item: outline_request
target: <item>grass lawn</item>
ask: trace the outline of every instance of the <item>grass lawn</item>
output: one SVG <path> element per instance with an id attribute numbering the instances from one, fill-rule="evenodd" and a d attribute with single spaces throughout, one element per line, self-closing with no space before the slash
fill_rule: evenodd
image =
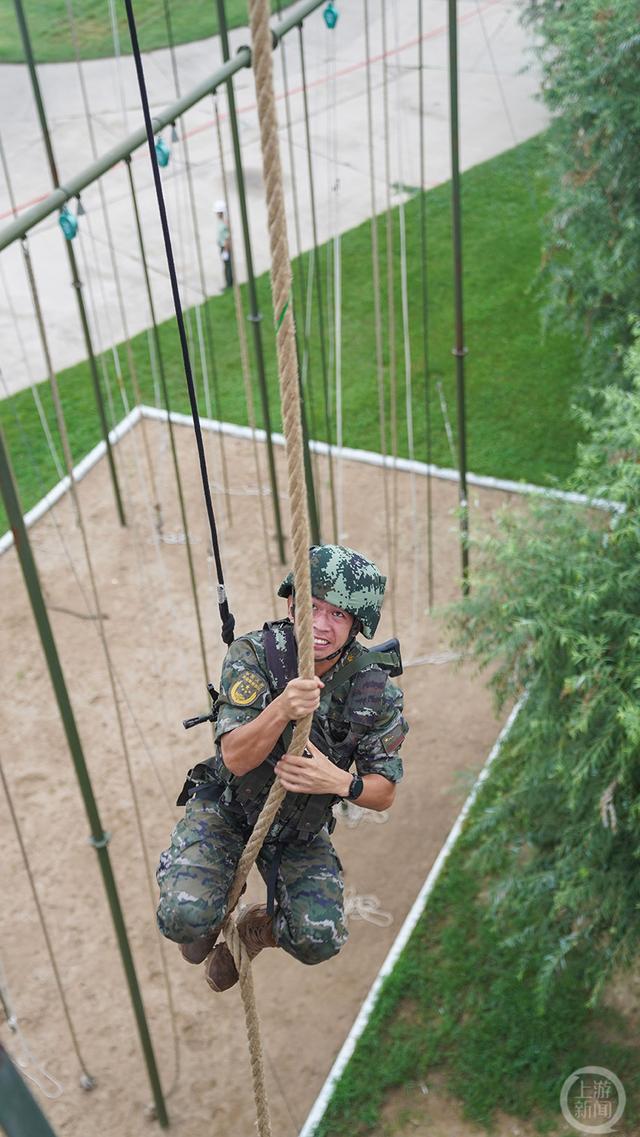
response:
<path id="1" fill-rule="evenodd" d="M 487 881 L 480 878 L 471 860 L 472 847 L 468 825 L 451 855 L 406 949 L 383 987 L 376 1008 L 333 1095 L 324 1118 L 316 1130 L 317 1137 L 357 1137 L 369 1133 L 411 1133 L 427 1106 L 414 1110 L 406 1129 L 380 1126 L 380 1115 L 391 1090 L 441 1084 L 462 1104 L 465 1118 L 489 1129 L 498 1120 L 497 1111 L 532 1122 L 540 1132 L 571 1132 L 561 1118 L 559 1101 L 562 1084 L 572 1072 L 590 1064 L 614 1071 L 623 1083 L 628 1100 L 621 1132 L 635 1134 L 640 1098 L 640 1067 L 637 1036 L 625 1015 L 611 1005 L 588 1010 L 589 989 L 584 982 L 580 958 L 573 959 L 558 976 L 545 1009 L 537 1007 L 532 973 L 522 975 L 518 948 L 504 942 L 524 929 L 506 925 L 488 910 Z M 490 807 L 498 780 L 492 775 L 482 790 L 470 816 Z M 505 748 L 502 785 L 508 772 L 508 742 Z M 517 1133 L 519 1128 L 508 1123 L 500 1132 Z"/>
<path id="2" fill-rule="evenodd" d="M 542 483 L 565 480 L 573 467 L 579 430 L 570 413 L 571 395 L 579 380 L 578 347 L 568 336 L 543 339 L 535 281 L 540 259 L 540 219 L 546 207 L 543 138 L 537 138 L 466 173 L 463 180 L 465 259 L 465 328 L 469 467 L 475 472 Z M 380 451 L 369 223 L 365 223 L 342 238 L 344 445 Z M 455 432 L 455 393 L 449 188 L 446 184 L 427 193 L 430 381 L 440 381 Z M 57 480 L 29 390 L 0 402 L 0 411 L 25 510 L 31 507 Z M 416 195 L 406 208 L 415 445 L 415 457 L 426 459 L 423 341 L 421 315 L 419 200 Z M 220 411 L 224 419 L 242 424 L 247 421 L 240 371 L 232 296 L 225 294 L 208 300 L 214 332 Z M 100 438 L 88 366 L 84 362 L 58 375 L 74 460 L 78 461 Z M 189 410 L 175 321 L 170 319 L 161 328 L 162 351 L 167 364 L 172 410 Z M 264 318 L 262 325 L 274 428 L 280 429 L 273 324 L 267 275 L 257 282 Z M 400 300 L 399 221 L 395 211 L 395 244 L 399 451 L 408 454 Z M 324 438 L 320 353 L 316 317 L 312 336 L 309 411 L 312 434 Z M 131 341 L 144 400 L 154 402 L 146 332 Z M 433 460 L 442 465 L 453 465 L 438 397 L 433 393 Z M 53 422 L 51 400 L 46 383 L 39 386 L 48 417 Z M 379 222 L 384 280 L 384 224 Z M 387 374 L 387 423 L 389 419 L 389 386 Z M 106 366 L 114 372 L 110 355 Z M 129 399 L 134 401 L 128 377 Z"/>
<path id="3" fill-rule="evenodd" d="M 68 0 L 24 0 L 24 10 L 37 62 L 58 62 L 75 59 L 72 31 L 70 26 Z M 112 56 L 114 51 L 109 9 L 106 0 L 73 0 L 72 6 L 81 58 L 86 59 Z M 174 43 L 193 42 L 218 33 L 218 22 L 214 0 L 182 0 L 169 5 Z M 168 40 L 164 0 L 134 0 L 134 11 L 141 47 L 145 51 L 167 46 Z M 0 62 L 22 62 L 24 55 L 13 3 L 9 0 L 0 0 Z M 248 24 L 248 0 L 225 0 L 229 28 Z M 131 51 L 124 4 L 118 0 L 116 8 L 122 53 Z M 287 6 L 287 0 L 270 4 L 274 11 Z"/>

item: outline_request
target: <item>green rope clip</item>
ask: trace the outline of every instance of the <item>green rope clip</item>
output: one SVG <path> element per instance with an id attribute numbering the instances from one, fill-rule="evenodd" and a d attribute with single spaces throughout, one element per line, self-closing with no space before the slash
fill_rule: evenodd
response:
<path id="1" fill-rule="evenodd" d="M 89 844 L 93 846 L 96 849 L 106 848 L 111 840 L 111 834 L 105 831 L 99 839 L 91 836 L 87 839 Z"/>
<path id="2" fill-rule="evenodd" d="M 67 240 L 71 241 L 76 236 L 78 228 L 78 223 L 77 216 L 74 215 L 67 206 L 64 206 L 60 213 L 58 221 L 64 235 Z"/>
<path id="3" fill-rule="evenodd" d="M 334 29 L 338 21 L 339 14 L 332 2 L 329 2 L 323 12 L 323 16 L 326 26 L 330 29 Z"/>
<path id="4" fill-rule="evenodd" d="M 281 312 L 275 327 L 277 333 L 281 327 L 289 305 L 289 298 L 285 304 Z"/>
<path id="5" fill-rule="evenodd" d="M 159 136 L 156 141 L 155 146 L 156 157 L 159 166 L 163 168 L 168 166 L 170 158 L 170 148 L 163 138 Z"/>

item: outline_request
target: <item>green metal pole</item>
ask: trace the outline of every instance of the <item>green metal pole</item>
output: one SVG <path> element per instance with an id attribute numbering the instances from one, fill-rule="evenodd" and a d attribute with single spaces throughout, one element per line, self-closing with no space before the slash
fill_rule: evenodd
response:
<path id="1" fill-rule="evenodd" d="M 180 140 L 184 151 L 188 191 L 197 262 L 198 266 L 206 340 L 206 352 L 211 368 L 212 385 L 217 419 L 222 422 L 222 412 L 211 314 L 207 298 L 206 281 L 197 214 L 195 194 L 187 133 L 183 130 Z M 176 98 L 181 98 L 181 88 L 175 52 L 173 29 L 169 0 L 163 0 L 163 7 L 171 60 Z M 227 516 L 228 520 L 232 521 L 231 496 L 228 491 L 227 468 L 222 433 L 219 437 L 221 453 L 221 459 Z"/>
<path id="2" fill-rule="evenodd" d="M 457 424 L 459 467 L 459 488 L 462 573 L 462 590 L 464 595 L 468 595 L 470 590 L 469 575 L 469 522 L 467 482 L 465 384 L 464 359 L 468 349 L 464 346 L 462 232 L 459 155 L 458 79 L 457 30 L 457 0 L 449 0 L 448 7 L 449 42 L 450 114 L 450 130 L 452 173 L 451 192 L 453 239 L 455 326 L 455 345 L 452 352 L 456 359 Z"/>
<path id="3" fill-rule="evenodd" d="M 303 440 L 303 458 L 309 515 L 309 520 L 312 542 L 319 545 L 321 541 L 319 519 L 309 441 L 309 433 L 304 393 L 302 386 L 298 337 L 296 337 L 296 352 L 298 363 L 298 383 L 301 417 L 301 424 Z M 292 302 L 295 312 L 295 305 L 292 296 Z"/>
<path id="4" fill-rule="evenodd" d="M 303 440 L 303 451 L 311 536 L 314 544 L 320 544 L 321 538 L 318 503 L 316 493 L 309 443 L 310 434 L 305 395 L 302 383 L 302 370 L 300 364 L 300 339 L 305 340 L 296 316 L 296 301 L 292 291 L 291 303 L 293 307 L 296 332 L 296 347 L 298 366 L 298 380 Z M 297 253 L 300 272 L 293 277 L 299 281 L 300 313 L 304 330 L 305 298 L 305 290 L 302 269 L 302 260 L 294 160 L 288 82 L 285 50 L 283 45 L 281 51 L 286 119 L 291 171 Z M 281 0 L 275 0 L 279 23 L 282 22 Z M 309 409 L 312 429 L 315 430 L 312 400 L 310 396 Z M 308 381 L 307 386 L 310 394 L 311 389 Z"/>
<path id="5" fill-rule="evenodd" d="M 0 1128 L 9 1137 L 56 1137 L 55 1133 L 36 1101 L 32 1096 L 6 1051 L 0 1042 Z"/>
<path id="6" fill-rule="evenodd" d="M 430 353 L 429 349 L 427 255 L 426 195 L 425 178 L 425 148 L 424 61 L 423 7 L 422 0 L 418 0 L 418 23 L 419 57 L 418 69 L 419 83 L 419 107 L 420 191 L 420 222 L 422 325 L 425 419 L 427 475 L 427 553 L 428 575 L 428 597 L 429 611 L 433 609 L 434 591 L 433 536 L 433 504 L 431 467 L 433 458 L 432 444 L 431 384 L 429 372 Z"/>
<path id="7" fill-rule="evenodd" d="M 11 468 L 3 431 L 0 427 L 0 491 L 14 536 L 15 544 L 66 736 L 85 807 L 91 832 L 90 842 L 96 851 L 127 982 L 152 1091 L 158 1120 L 163 1128 L 168 1127 L 169 1122 L 126 928 L 108 851 L 109 835 L 104 831 L 99 813 L 50 623 Z"/>
<path id="8" fill-rule="evenodd" d="M 71 270 L 72 284 L 76 294 L 80 318 L 103 438 L 105 442 L 108 462 L 120 525 L 127 525 L 109 435 L 109 431 L 87 315 L 75 255 L 70 241 L 65 239 L 64 243 L 67 251 Z M 60 183 L 39 83 L 30 38 L 23 7 L 22 0 L 14 0 L 16 13 L 32 87 L 53 183 L 57 190 Z"/>
<path id="9" fill-rule="evenodd" d="M 279 554 L 282 564 L 286 561 L 279 502 L 271 428 L 271 420 L 260 323 L 262 319 L 259 309 L 253 264 L 242 159 L 232 75 L 227 78 L 227 87 L 237 184 L 241 213 L 250 309 L 249 319 L 252 325 L 254 346 L 267 447 L 268 466 L 271 486 Z M 223 58 L 226 63 L 230 57 L 229 43 L 224 0 L 216 0 Z"/>

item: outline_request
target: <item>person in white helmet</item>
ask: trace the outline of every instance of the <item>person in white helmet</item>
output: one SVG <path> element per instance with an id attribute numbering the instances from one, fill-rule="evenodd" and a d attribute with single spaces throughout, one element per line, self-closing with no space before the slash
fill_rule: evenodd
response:
<path id="1" fill-rule="evenodd" d="M 233 284 L 233 274 L 230 231 L 227 221 L 226 214 L 226 203 L 222 200 L 218 200 L 215 206 L 218 224 L 217 229 L 217 242 L 224 268 L 225 288 L 230 288 Z"/>

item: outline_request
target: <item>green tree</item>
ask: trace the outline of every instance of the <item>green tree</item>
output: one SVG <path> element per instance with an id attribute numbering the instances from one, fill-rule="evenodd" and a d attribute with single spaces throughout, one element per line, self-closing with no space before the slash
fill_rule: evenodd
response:
<path id="1" fill-rule="evenodd" d="M 640 935 L 640 451 L 640 339 L 627 356 L 628 389 L 610 386 L 595 397 L 595 409 L 580 413 L 590 438 L 581 448 L 573 487 L 593 499 L 604 498 L 617 504 L 612 512 L 545 499 L 525 508 L 503 513 L 496 533 L 481 543 L 471 596 L 452 611 L 453 638 L 482 665 L 492 667 L 492 683 L 500 706 L 528 691 L 528 697 L 494 769 L 484 807 L 476 813 L 470 836 L 476 862 L 488 875 L 496 916 L 517 927 L 523 975 L 536 958 L 539 992 L 544 996 L 569 953 L 580 952 L 595 995 L 614 966 L 629 963 L 637 953 Z"/>
<path id="2" fill-rule="evenodd" d="M 543 97 L 555 120 L 549 135 L 552 209 L 549 219 L 542 273 L 548 286 L 548 313 L 566 327 L 567 317 L 586 339 L 585 370 L 590 383 L 601 385 L 621 376 L 622 353 L 630 341 L 627 313 L 640 310 L 640 179 L 637 174 L 640 143 L 640 11 L 637 0 L 529 0 L 523 18 L 537 33 L 543 73 Z"/>

